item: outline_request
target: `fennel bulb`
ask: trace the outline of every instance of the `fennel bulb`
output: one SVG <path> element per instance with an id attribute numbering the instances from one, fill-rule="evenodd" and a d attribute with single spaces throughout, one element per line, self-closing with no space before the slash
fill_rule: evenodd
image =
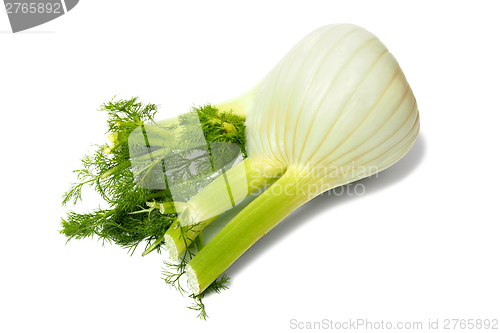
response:
<path id="1" fill-rule="evenodd" d="M 242 102 L 238 103 L 238 99 L 232 100 L 226 104 L 245 105 L 241 108 L 246 114 L 246 133 L 248 157 L 244 163 L 246 168 L 256 172 L 260 175 L 247 181 L 259 182 L 258 187 L 264 183 L 263 179 L 279 179 L 228 223 L 187 265 L 188 284 L 195 295 L 201 293 L 228 267 L 253 244 L 298 207 L 325 191 L 369 176 L 387 168 L 395 163 L 409 151 L 419 132 L 419 115 L 414 95 L 398 63 L 394 57 L 376 36 L 362 28 L 349 24 L 337 24 L 322 27 L 309 34 L 294 46 L 268 74 L 248 93 L 241 95 Z M 197 203 L 194 199 L 193 205 L 197 210 Z"/>

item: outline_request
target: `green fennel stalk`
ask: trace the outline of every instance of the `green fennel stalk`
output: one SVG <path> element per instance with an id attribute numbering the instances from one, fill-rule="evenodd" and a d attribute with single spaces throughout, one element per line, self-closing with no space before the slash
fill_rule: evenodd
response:
<path id="1" fill-rule="evenodd" d="M 189 288 L 196 293 L 201 293 L 223 272 L 251 246 L 294 210 L 307 201 L 315 179 L 299 169 L 289 168 L 275 183 L 246 207 L 220 231 L 214 237 L 186 266 Z M 304 195 L 296 195 L 300 192 Z"/>

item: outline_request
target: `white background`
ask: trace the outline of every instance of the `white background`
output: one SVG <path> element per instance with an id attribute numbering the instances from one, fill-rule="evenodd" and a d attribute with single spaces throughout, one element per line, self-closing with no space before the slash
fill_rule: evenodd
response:
<path id="1" fill-rule="evenodd" d="M 428 320 L 463 319 L 500 319 L 500 252 L 498 152 L 500 71 L 498 2 L 352 1 L 261 1 L 238 2 L 108 1 L 81 1 L 71 12 L 49 23 L 12 35 L 6 13 L 0 13 L 0 71 L 1 153 L 0 332 L 278 332 L 291 330 L 290 321 L 342 321 L 365 319 L 375 322 L 422 321 L 426 328 Z M 191 303 L 161 281 L 162 255 L 130 256 L 123 249 L 110 245 L 103 247 L 96 239 L 66 242 L 58 232 L 65 209 L 60 206 L 61 195 L 75 179 L 70 171 L 79 167 L 79 159 L 93 144 L 105 142 L 106 116 L 95 109 L 116 94 L 123 98 L 138 95 L 143 101 L 162 104 L 159 119 L 185 112 L 194 104 L 216 103 L 245 91 L 262 78 L 299 39 L 319 26 L 341 22 L 358 24 L 376 34 L 397 58 L 417 98 L 421 117 L 421 132 L 412 150 L 402 160 L 375 178 L 360 181 L 366 188 L 365 196 L 323 195 L 301 207 L 241 257 L 227 272 L 231 278 L 230 289 L 205 300 L 210 319 L 205 323 L 197 319 L 194 311 L 185 308 Z M 93 193 L 85 193 L 83 203 L 75 208 L 82 212 L 99 204 Z"/>

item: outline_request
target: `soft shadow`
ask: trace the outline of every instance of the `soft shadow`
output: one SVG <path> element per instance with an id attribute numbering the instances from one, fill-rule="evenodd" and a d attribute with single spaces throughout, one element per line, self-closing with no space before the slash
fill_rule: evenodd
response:
<path id="1" fill-rule="evenodd" d="M 335 189 L 337 194 L 329 193 L 331 190 L 313 199 L 293 212 L 282 222 L 257 242 L 226 270 L 227 275 L 231 277 L 238 275 L 241 269 L 246 267 L 278 242 L 296 229 L 300 225 L 323 213 L 349 201 L 356 200 L 360 196 L 352 195 L 348 195 L 346 190 L 342 192 L 338 189 Z M 364 196 L 372 195 L 402 180 L 412 173 L 420 164 L 424 158 L 426 147 L 425 140 L 421 132 L 420 132 L 413 146 L 407 154 L 400 160 L 396 164 L 374 176 L 357 181 L 353 184 L 363 184 L 366 189 Z"/>
<path id="2" fill-rule="evenodd" d="M 25 30 L 27 31 L 22 31 L 15 33 L 14 33 L 11 31 L 0 31 L 0 34 L 17 34 L 44 34 L 57 33 L 54 31 L 37 31 Z"/>

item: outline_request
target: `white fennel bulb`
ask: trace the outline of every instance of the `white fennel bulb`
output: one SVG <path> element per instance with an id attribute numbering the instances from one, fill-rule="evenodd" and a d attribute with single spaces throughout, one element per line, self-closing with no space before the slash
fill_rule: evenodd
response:
<path id="1" fill-rule="evenodd" d="M 416 138 L 419 128 L 419 114 L 413 93 L 397 61 L 380 40 L 367 30 L 351 24 L 337 24 L 325 26 L 314 31 L 305 37 L 290 50 L 262 81 L 246 119 L 248 150 L 251 158 L 282 167 L 327 168 L 333 172 L 332 177 L 322 178 L 323 182 L 333 187 L 363 178 L 391 166 L 409 150 Z"/>

